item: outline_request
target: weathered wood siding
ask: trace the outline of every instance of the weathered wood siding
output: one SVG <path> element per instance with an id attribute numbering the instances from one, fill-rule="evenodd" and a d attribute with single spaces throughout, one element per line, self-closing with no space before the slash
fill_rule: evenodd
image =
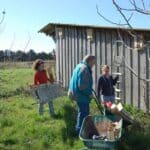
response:
<path id="1" fill-rule="evenodd" d="M 143 78 L 150 78 L 150 52 L 146 48 L 140 51 L 136 51 L 130 50 L 121 44 L 116 42 L 118 38 L 116 30 L 110 29 L 94 29 L 94 36 L 92 41 L 87 39 L 87 35 L 86 28 L 74 27 L 64 27 L 63 29 L 64 33 L 62 37 L 58 35 L 59 29 L 56 28 L 56 52 L 57 64 L 56 62 L 57 68 L 57 76 L 58 80 L 62 81 L 64 87 L 68 87 L 69 83 L 73 70 L 77 64 L 81 61 L 86 54 L 91 54 L 95 55 L 97 59 L 97 65 L 93 68 L 94 88 L 96 88 L 97 81 L 100 74 L 100 67 L 105 64 L 111 65 L 112 72 L 116 72 L 119 71 L 123 72 L 121 87 L 119 87 L 123 89 L 122 98 L 123 102 L 126 103 L 131 104 L 137 107 L 141 108 L 146 111 L 149 111 L 150 107 L 150 83 L 146 83 L 138 78 L 126 67 L 118 67 L 114 65 L 114 56 L 124 56 L 128 65 L 133 68 L 138 75 Z M 124 33 L 123 36 L 125 43 L 129 46 L 133 46 L 133 43 L 131 39 L 128 35 Z"/>

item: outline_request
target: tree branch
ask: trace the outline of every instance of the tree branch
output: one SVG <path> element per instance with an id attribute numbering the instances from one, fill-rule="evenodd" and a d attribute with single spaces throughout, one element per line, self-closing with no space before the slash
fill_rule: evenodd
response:
<path id="1" fill-rule="evenodd" d="M 119 26 L 124 26 L 128 24 L 123 24 L 114 22 L 107 18 L 102 15 L 99 10 L 98 5 L 96 5 L 97 14 L 103 19 L 107 22 L 111 24 L 113 24 Z"/>
<path id="2" fill-rule="evenodd" d="M 2 17 L 0 21 L 0 24 L 2 24 L 4 20 L 6 12 L 4 11 L 2 11 Z"/>
<path id="3" fill-rule="evenodd" d="M 23 50 L 24 52 L 26 50 L 30 43 L 31 39 L 30 33 L 28 33 L 28 39 Z"/>
<path id="4" fill-rule="evenodd" d="M 137 6 L 136 2 L 134 1 L 136 0 L 129 0 L 131 5 L 134 7 L 134 11 L 135 11 L 142 14 L 150 15 L 150 10 L 146 10 L 145 8 L 145 4 L 143 0 L 141 0 L 143 4 L 142 4 L 144 8 L 144 9 L 141 8 Z"/>

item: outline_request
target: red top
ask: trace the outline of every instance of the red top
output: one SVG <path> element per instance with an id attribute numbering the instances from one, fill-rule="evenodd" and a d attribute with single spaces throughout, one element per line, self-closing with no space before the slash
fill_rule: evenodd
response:
<path id="1" fill-rule="evenodd" d="M 42 70 L 44 71 L 39 71 L 35 73 L 34 80 L 34 84 L 37 85 L 38 85 L 50 82 L 47 76 L 46 71 L 47 70 Z"/>

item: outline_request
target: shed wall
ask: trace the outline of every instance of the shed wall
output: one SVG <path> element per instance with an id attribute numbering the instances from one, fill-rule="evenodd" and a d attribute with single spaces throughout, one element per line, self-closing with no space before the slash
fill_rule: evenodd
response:
<path id="1" fill-rule="evenodd" d="M 86 54 L 91 54 L 95 55 L 97 59 L 97 65 L 93 68 L 94 88 L 96 88 L 97 81 L 100 74 L 100 69 L 102 65 L 107 64 L 111 66 L 111 72 L 116 72 L 118 71 L 123 73 L 122 79 L 120 79 L 122 82 L 118 88 L 122 88 L 122 102 L 133 105 L 142 109 L 149 112 L 150 106 L 150 83 L 146 83 L 138 78 L 128 67 L 130 67 L 132 67 L 138 76 L 144 78 L 150 78 L 150 55 L 147 47 L 143 50 L 137 51 L 131 50 L 122 44 L 115 42 L 118 38 L 116 30 L 106 29 L 108 30 L 102 29 L 94 29 L 93 40 L 87 39 L 86 28 L 72 27 L 63 27 L 63 36 L 59 36 L 59 28 L 56 28 L 56 52 L 57 64 L 56 62 L 57 70 L 57 79 L 62 82 L 64 87 L 68 88 L 69 83 L 73 70 L 77 64 L 81 61 Z M 125 60 L 127 66 L 117 67 L 115 61 L 115 56 L 122 56 Z M 133 46 L 133 42 L 129 36 L 124 33 L 123 38 L 127 46 Z"/>

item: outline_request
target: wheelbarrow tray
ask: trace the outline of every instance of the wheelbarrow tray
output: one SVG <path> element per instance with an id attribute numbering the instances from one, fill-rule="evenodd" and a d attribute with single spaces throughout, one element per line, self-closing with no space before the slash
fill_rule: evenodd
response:
<path id="1" fill-rule="evenodd" d="M 99 148 L 106 149 L 114 149 L 116 142 L 121 138 L 122 128 L 122 122 L 123 122 L 121 118 L 119 116 L 115 115 L 111 115 L 107 116 L 103 115 L 96 115 L 92 116 L 87 116 L 83 121 L 79 135 L 79 138 L 83 141 L 85 146 L 88 148 L 96 148 L 101 149 Z M 101 122 L 106 120 L 106 121 L 108 120 L 114 122 L 119 122 L 120 126 L 120 130 L 118 136 L 118 138 L 114 140 L 105 140 L 97 139 L 87 138 L 87 133 L 86 135 L 87 129 L 86 131 L 86 126 L 88 123 L 89 117 L 91 118 L 93 123 L 94 123 L 94 126 L 97 122 Z"/>

